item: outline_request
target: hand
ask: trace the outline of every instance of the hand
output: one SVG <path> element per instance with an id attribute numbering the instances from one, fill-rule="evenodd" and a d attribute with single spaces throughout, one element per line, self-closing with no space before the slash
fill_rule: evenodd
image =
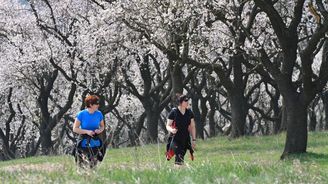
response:
<path id="1" fill-rule="evenodd" d="M 100 134 L 102 131 L 103 130 L 97 129 L 95 131 L 96 134 Z"/>
<path id="2" fill-rule="evenodd" d="M 172 134 L 176 134 L 177 131 L 179 131 L 175 128 L 172 128 L 171 131 Z"/>
<path id="3" fill-rule="evenodd" d="M 192 145 L 192 149 L 194 149 L 195 151 L 196 145 L 196 141 L 194 140 L 193 139 L 191 143 Z"/>
<path id="4" fill-rule="evenodd" d="M 93 131 L 89 130 L 85 133 L 88 135 L 92 137 L 94 137 L 92 136 L 96 133 Z"/>

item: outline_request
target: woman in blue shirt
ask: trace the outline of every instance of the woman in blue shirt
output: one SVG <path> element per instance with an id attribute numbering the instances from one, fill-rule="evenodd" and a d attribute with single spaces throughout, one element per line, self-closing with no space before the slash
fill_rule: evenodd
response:
<path id="1" fill-rule="evenodd" d="M 90 95 L 85 98 L 85 102 L 86 108 L 78 113 L 75 120 L 73 127 L 73 132 L 74 132 L 81 135 L 86 134 L 92 137 L 103 132 L 105 127 L 104 120 L 102 113 L 98 110 L 99 106 L 99 97 L 95 95 Z M 100 146 L 100 142 L 98 141 L 91 141 L 90 143 L 90 147 Z M 82 141 L 82 147 L 85 147 L 86 141 Z"/>

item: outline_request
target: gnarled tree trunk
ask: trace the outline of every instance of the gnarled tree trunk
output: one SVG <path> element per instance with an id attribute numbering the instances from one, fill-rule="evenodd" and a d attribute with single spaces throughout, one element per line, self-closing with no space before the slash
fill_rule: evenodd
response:
<path id="1" fill-rule="evenodd" d="M 283 153 L 281 157 L 282 159 L 290 153 L 302 153 L 306 152 L 307 146 L 308 133 L 307 130 L 307 108 L 305 104 L 304 104 L 297 98 L 289 97 L 295 99 L 293 100 L 285 100 L 288 111 L 287 112 L 287 132 L 285 146 Z"/>
<path id="2" fill-rule="evenodd" d="M 233 94 L 229 94 L 229 98 L 231 106 L 231 118 L 232 128 L 230 134 L 230 136 L 234 138 L 242 136 L 245 134 L 245 126 L 247 111 L 245 99 L 243 95 L 239 93 L 240 94 L 237 93 Z"/>

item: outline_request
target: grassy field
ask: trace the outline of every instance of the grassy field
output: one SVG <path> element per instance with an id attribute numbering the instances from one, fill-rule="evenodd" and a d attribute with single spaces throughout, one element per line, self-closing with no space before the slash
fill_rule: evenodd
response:
<path id="1" fill-rule="evenodd" d="M 181 168 L 177 168 L 173 167 L 173 160 L 169 162 L 165 160 L 164 151 L 164 145 L 149 145 L 135 148 L 109 149 L 105 157 L 104 161 L 93 170 L 86 169 L 80 169 L 75 165 L 73 157 L 68 155 L 62 156 L 47 156 L 13 160 L 12 161 L 0 162 L 0 183 L 90 183 L 94 184 L 99 183 L 162 183 L 234 183 L 324 183 L 328 183 L 328 133 L 309 133 L 308 153 L 294 156 L 294 157 L 284 161 L 280 161 L 279 158 L 283 150 L 284 145 L 285 135 L 258 137 L 245 137 L 235 140 L 229 140 L 225 137 L 220 137 L 203 141 L 198 141 L 195 157 L 195 161 L 191 161 L 186 154 L 186 165 Z"/>

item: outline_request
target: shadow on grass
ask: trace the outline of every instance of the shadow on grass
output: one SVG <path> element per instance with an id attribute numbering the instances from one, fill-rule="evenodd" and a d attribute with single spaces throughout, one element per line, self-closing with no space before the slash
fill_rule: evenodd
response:
<path id="1" fill-rule="evenodd" d="M 317 153 L 311 152 L 308 152 L 304 153 L 294 154 L 290 154 L 285 158 L 283 159 L 286 161 L 292 161 L 296 159 L 300 160 L 302 162 L 315 161 L 319 161 L 317 162 L 328 164 L 328 154 L 324 153 Z"/>
<path id="2" fill-rule="evenodd" d="M 253 136 L 245 136 L 235 139 L 231 139 L 228 137 L 220 138 L 224 140 L 215 140 L 221 143 L 216 145 L 214 141 L 210 146 L 206 148 L 207 153 L 213 152 L 214 153 L 222 153 L 239 152 L 244 153 L 246 152 L 251 153 L 256 152 L 273 151 L 282 152 L 284 148 L 285 142 L 285 135 L 286 134 L 282 133 L 278 135 L 264 136 L 259 137 Z M 309 133 L 309 139 L 308 148 L 322 148 L 327 146 L 326 136 L 328 138 L 328 132 L 320 132 L 318 133 Z M 315 154 L 319 153 L 315 153 L 307 152 L 308 155 Z M 312 158 L 316 156 L 312 155 L 313 156 L 307 156 Z"/>
<path id="3" fill-rule="evenodd" d="M 279 152 L 283 150 L 284 144 L 280 142 L 279 143 L 273 142 L 267 143 L 264 141 L 260 141 L 256 142 L 251 140 L 252 141 L 246 141 L 242 143 L 238 142 L 234 142 L 234 139 L 230 142 L 225 144 L 218 145 L 214 145 L 210 147 L 206 147 L 206 152 L 209 153 L 211 152 L 216 153 L 229 153 L 233 152 L 246 153 L 252 153 L 256 152 L 261 153 L 268 151 L 277 151 Z"/>

